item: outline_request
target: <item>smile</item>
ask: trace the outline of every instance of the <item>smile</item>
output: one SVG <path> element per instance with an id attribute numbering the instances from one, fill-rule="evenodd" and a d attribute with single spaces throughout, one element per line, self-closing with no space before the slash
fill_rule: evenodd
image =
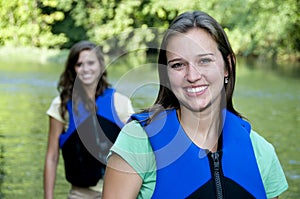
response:
<path id="1" fill-rule="evenodd" d="M 208 87 L 206 86 L 202 86 L 198 87 L 188 88 L 185 90 L 189 93 L 198 93 L 203 91 Z"/>
<path id="2" fill-rule="evenodd" d="M 92 77 L 92 75 L 90 74 L 85 74 L 81 76 L 83 77 L 82 78 L 86 79 Z"/>

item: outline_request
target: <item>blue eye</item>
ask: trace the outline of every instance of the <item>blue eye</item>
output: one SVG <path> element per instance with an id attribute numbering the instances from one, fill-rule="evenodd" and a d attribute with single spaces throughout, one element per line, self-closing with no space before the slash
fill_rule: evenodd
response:
<path id="1" fill-rule="evenodd" d="M 171 68 L 178 68 L 182 66 L 184 64 L 180 63 L 176 63 L 172 65 L 171 64 Z"/>
<path id="2" fill-rule="evenodd" d="M 184 66 L 184 63 L 182 63 L 178 62 L 178 63 L 171 64 L 170 67 L 171 68 L 176 70 L 180 70 L 184 68 L 185 64 Z"/>
<path id="3" fill-rule="evenodd" d="M 200 64 L 206 64 L 211 62 L 213 60 L 209 58 L 203 58 L 201 59 L 200 60 Z"/>

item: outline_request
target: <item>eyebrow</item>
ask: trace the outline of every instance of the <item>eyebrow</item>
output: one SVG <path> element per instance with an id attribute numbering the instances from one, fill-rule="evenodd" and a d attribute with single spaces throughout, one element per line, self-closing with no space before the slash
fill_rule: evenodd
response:
<path id="1" fill-rule="evenodd" d="M 179 58 L 175 58 L 168 61 L 167 62 L 168 65 L 170 62 L 180 61 L 184 58 L 180 57 Z M 203 54 L 198 54 L 197 57 L 202 57 L 210 55 L 214 55 L 214 53 L 205 53 Z"/>
<path id="2" fill-rule="evenodd" d="M 169 63 L 182 60 L 182 58 L 177 58 L 167 61 L 167 64 L 169 64 Z"/>

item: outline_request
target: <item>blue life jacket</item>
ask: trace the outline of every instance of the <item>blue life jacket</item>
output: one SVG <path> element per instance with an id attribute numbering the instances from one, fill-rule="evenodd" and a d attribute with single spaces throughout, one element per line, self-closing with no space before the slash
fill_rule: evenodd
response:
<path id="1" fill-rule="evenodd" d="M 105 162 L 109 149 L 115 141 L 123 125 L 123 124 L 117 114 L 115 109 L 113 97 L 115 90 L 111 88 L 107 88 L 102 95 L 98 96 L 96 100 L 97 111 L 96 114 L 91 113 L 87 110 L 82 102 L 78 102 L 78 111 L 74 112 L 72 108 L 73 105 L 71 100 L 67 104 L 67 108 L 69 116 L 69 125 L 66 132 L 62 133 L 59 139 L 60 148 L 62 149 L 62 153 L 64 160 L 66 179 L 72 184 L 79 187 L 84 187 L 95 186 L 104 173 L 105 167 Z"/>
<path id="2" fill-rule="evenodd" d="M 156 172 L 156 183 L 154 192 L 152 197 L 157 199 L 166 198 L 178 199 L 187 198 L 202 198 L 206 199 L 215 198 L 257 198 L 262 199 L 266 198 L 266 194 L 257 163 L 251 141 L 250 136 L 251 127 L 249 123 L 245 121 L 228 111 L 223 111 L 225 120 L 221 137 L 222 147 L 217 152 L 212 153 L 200 148 L 193 143 L 184 131 L 177 118 L 176 110 L 167 110 L 154 117 L 150 124 L 145 124 L 151 113 L 133 114 L 132 119 L 138 120 L 145 130 L 149 138 L 150 143 L 155 154 L 157 171 Z"/>

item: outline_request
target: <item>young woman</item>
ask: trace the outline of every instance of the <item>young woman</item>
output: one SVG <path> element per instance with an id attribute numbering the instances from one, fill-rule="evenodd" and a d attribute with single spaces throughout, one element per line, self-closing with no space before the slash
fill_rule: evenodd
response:
<path id="1" fill-rule="evenodd" d="M 107 80 L 107 74 L 105 70 L 104 59 L 100 47 L 95 44 L 88 41 L 82 41 L 75 44 L 71 49 L 67 60 L 65 69 L 60 78 L 58 89 L 60 95 L 53 100 L 51 105 L 47 112 L 49 116 L 50 122 L 48 146 L 45 163 L 44 174 L 44 198 L 51 199 L 54 197 L 54 189 L 60 148 L 61 148 L 64 160 L 66 178 L 71 185 L 71 189 L 67 198 L 101 198 L 102 184 L 101 180 L 105 169 L 105 161 L 109 148 L 115 140 L 122 126 L 129 118 L 133 111 L 130 99 L 111 88 Z"/>
<path id="2" fill-rule="evenodd" d="M 196 11 L 181 14 L 173 21 L 164 36 L 159 54 L 158 64 L 160 87 L 154 106 L 143 112 L 132 116 L 132 121 L 123 128 L 110 152 L 104 180 L 103 199 L 120 198 L 206 198 L 277 198 L 288 186 L 284 174 L 275 152 L 273 146 L 252 129 L 250 125 L 233 107 L 232 98 L 235 82 L 236 63 L 235 56 L 224 30 L 214 19 L 205 13 Z"/>

